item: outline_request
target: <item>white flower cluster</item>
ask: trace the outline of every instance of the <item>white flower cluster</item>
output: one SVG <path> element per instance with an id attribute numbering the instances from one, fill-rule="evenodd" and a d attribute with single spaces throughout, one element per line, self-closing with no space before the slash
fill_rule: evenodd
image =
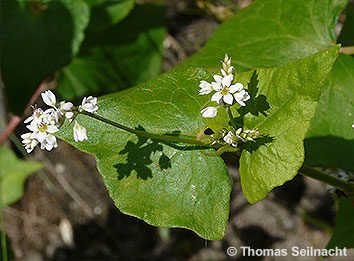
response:
<path id="1" fill-rule="evenodd" d="M 235 131 L 229 131 L 223 138 L 224 141 L 228 144 L 234 147 L 238 147 L 237 146 L 240 141 L 244 142 L 251 141 L 255 141 L 255 139 L 259 137 L 259 133 L 258 129 L 256 129 L 252 130 L 239 128 Z"/>
<path id="2" fill-rule="evenodd" d="M 25 120 L 24 123 L 30 123 L 26 126 L 30 131 L 32 131 L 21 135 L 22 141 L 27 152 L 30 153 L 39 143 L 41 148 L 49 151 L 58 146 L 56 138 L 53 134 L 58 131 L 64 120 L 64 116 L 69 119 L 70 122 L 75 119 L 78 112 L 71 102 L 67 102 L 63 101 L 57 104 L 55 95 L 49 90 L 41 94 L 44 103 L 51 107 L 50 109 L 44 110 L 40 108 L 34 107 L 32 115 Z M 90 112 L 94 112 L 98 109 L 97 102 L 97 98 L 90 96 L 84 98 L 81 105 L 77 108 L 79 112 L 85 111 Z M 73 128 L 75 142 L 86 140 L 88 139 L 86 129 L 80 125 L 75 120 L 75 124 Z"/>
<path id="3" fill-rule="evenodd" d="M 248 93 L 244 88 L 243 84 L 239 83 L 231 84 L 234 80 L 234 75 L 235 71 L 233 66 L 231 66 L 231 57 L 230 59 L 226 53 L 224 60 L 222 63 L 222 67 L 221 72 L 222 76 L 218 75 L 213 76 L 215 82 L 209 83 L 203 80 L 200 83 L 199 88 L 200 86 L 199 95 L 205 95 L 215 91 L 215 92 L 211 98 L 211 100 L 216 102 L 221 105 L 217 107 L 207 107 L 201 111 L 203 117 L 207 118 L 211 118 L 217 115 L 218 107 L 226 105 L 233 105 L 235 101 L 242 106 L 246 105 L 246 101 L 250 99 L 250 95 Z"/>

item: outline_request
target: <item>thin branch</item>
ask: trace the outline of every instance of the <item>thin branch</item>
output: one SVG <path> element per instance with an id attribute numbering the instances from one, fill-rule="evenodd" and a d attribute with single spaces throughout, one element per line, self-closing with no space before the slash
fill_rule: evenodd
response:
<path id="1" fill-rule="evenodd" d="M 13 132 L 21 121 L 22 119 L 22 117 L 16 115 L 12 117 L 4 133 L 1 135 L 0 140 L 0 146 L 8 139 L 11 133 L 13 133 Z M 36 101 L 39 96 L 46 88 L 48 83 L 47 79 L 43 81 L 42 82 L 35 92 L 32 96 L 24 110 L 23 114 L 26 114 L 30 109 L 32 104 Z"/>
<path id="2" fill-rule="evenodd" d="M 343 191 L 344 192 L 349 195 L 353 195 L 354 193 L 354 185 L 350 183 L 340 179 L 322 171 L 318 170 L 314 168 L 303 165 L 300 169 L 299 172 L 301 174 L 317 180 L 332 186 Z"/>
<path id="3" fill-rule="evenodd" d="M 354 46 L 347 46 L 345 47 L 341 47 L 339 52 L 344 54 L 353 55 L 354 53 Z"/>
<path id="4" fill-rule="evenodd" d="M 0 141 L 0 146 L 3 145 L 8 138 L 13 132 L 21 121 L 22 118 L 16 115 L 12 117 L 6 128 L 6 129 L 2 135 L 1 134 Z"/>

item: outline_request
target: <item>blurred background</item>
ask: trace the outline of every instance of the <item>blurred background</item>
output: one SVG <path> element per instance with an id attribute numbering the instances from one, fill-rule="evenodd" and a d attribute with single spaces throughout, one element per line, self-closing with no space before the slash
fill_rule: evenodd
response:
<path id="1" fill-rule="evenodd" d="M 4 144 L 15 152 L 17 159 L 31 163 L 37 160 L 45 165 L 33 168 L 41 170 L 24 175 L 21 182 L 27 177 L 21 199 L 14 198 L 4 209 L 4 216 L 9 259 L 18 260 L 219 260 L 244 260 L 253 259 L 239 256 L 229 257 L 226 251 L 228 247 L 249 246 L 253 248 L 290 248 L 294 246 L 324 248 L 330 238 L 335 219 L 334 202 L 322 183 L 299 175 L 280 188 L 274 189 L 265 200 L 251 206 L 242 194 L 237 165 L 231 165 L 230 155 L 224 155 L 233 184 L 230 218 L 225 237 L 221 240 L 213 241 L 204 240 L 193 232 L 183 229 L 169 229 L 153 227 L 138 219 L 122 214 L 114 205 L 97 170 L 94 157 L 81 152 L 64 142 L 59 141 L 59 147 L 51 153 L 37 149 L 29 155 L 23 149 L 19 136 L 26 131 L 25 124 L 11 120 L 15 127 Z M 202 0 L 134 1 L 119 1 L 85 0 L 91 11 L 90 21 L 80 16 L 88 10 L 69 1 L 21 1 L 1 0 L 1 28 L 7 30 L 5 36 L 6 45 L 1 48 L 3 81 L 12 86 L 26 86 L 26 90 L 12 88 L 7 91 L 6 101 L 3 84 L 0 90 L 0 133 L 3 134 L 12 116 L 8 111 L 27 117 L 30 113 L 30 107 L 24 105 L 36 102 L 42 104 L 38 96 L 42 90 L 58 86 L 55 91 L 62 99 L 77 100 L 88 94 L 96 96 L 134 86 L 170 69 L 198 51 L 206 42 L 217 26 L 235 13 L 251 4 L 252 0 Z M 29 16 L 37 17 L 42 14 L 43 23 L 38 22 L 38 28 L 27 28 Z M 34 62 L 43 53 L 49 53 L 48 63 Z M 281 257 L 259 257 L 254 260 L 285 260 Z M 71 5 L 77 16 L 67 15 L 65 7 Z M 346 16 L 345 11 L 339 18 L 338 32 Z M 317 256 L 297 259 L 300 260 L 318 260 Z M 23 68 L 21 76 L 14 73 L 19 66 Z M 328 260 L 352 260 L 341 257 Z M 87 27 L 79 33 L 81 27 Z M 57 71 L 49 75 L 48 71 Z"/>

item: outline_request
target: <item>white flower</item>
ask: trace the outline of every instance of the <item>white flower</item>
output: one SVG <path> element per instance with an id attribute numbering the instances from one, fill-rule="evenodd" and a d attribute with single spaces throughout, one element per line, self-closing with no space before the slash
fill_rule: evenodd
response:
<path id="1" fill-rule="evenodd" d="M 43 114 L 44 112 L 41 108 L 31 107 L 33 108 L 33 112 L 32 115 L 25 120 L 24 123 L 29 123 L 31 121 L 36 120 L 34 121 L 38 120 Z"/>
<path id="2" fill-rule="evenodd" d="M 52 134 L 60 130 L 58 128 L 56 125 L 58 124 L 58 115 L 55 109 L 47 109 L 43 114 L 38 120 L 34 121 L 33 121 L 28 125 L 26 127 L 33 132 L 31 136 L 32 139 L 36 139 L 39 143 L 43 143 L 45 144 L 41 144 L 41 148 L 49 148 L 46 145 L 48 143 L 54 146 L 52 140 L 53 140 L 52 136 L 55 138 Z M 50 136 L 50 137 L 49 138 L 46 136 Z"/>
<path id="3" fill-rule="evenodd" d="M 216 116 L 217 115 L 217 111 L 219 107 L 208 107 L 206 108 L 201 111 L 202 117 L 207 118 L 212 118 Z"/>
<path id="4" fill-rule="evenodd" d="M 41 117 L 41 119 L 42 119 L 48 123 L 55 126 L 59 126 L 59 120 L 62 116 L 63 115 L 62 111 L 56 109 L 50 108 L 51 109 L 47 109 Z"/>
<path id="5" fill-rule="evenodd" d="M 28 154 L 29 153 L 33 151 L 33 150 L 38 144 L 39 143 L 38 140 L 34 139 L 33 138 L 33 133 L 29 132 L 29 133 L 22 134 L 21 137 L 23 139 L 22 143 L 23 143 L 25 148 Z"/>
<path id="6" fill-rule="evenodd" d="M 74 113 L 72 112 L 66 112 L 65 115 L 66 118 L 70 120 L 68 121 L 71 121 L 74 115 Z"/>
<path id="7" fill-rule="evenodd" d="M 48 90 L 43 93 L 41 93 L 42 98 L 45 104 L 47 104 L 47 105 L 55 108 L 56 106 L 56 96 L 49 90 Z"/>
<path id="8" fill-rule="evenodd" d="M 245 102 L 246 101 L 250 99 L 250 94 L 249 96 L 248 92 L 243 89 L 243 85 L 239 83 L 242 87 L 242 88 L 238 90 L 234 93 L 234 97 L 237 103 L 238 103 L 242 106 L 245 106 L 246 105 Z M 238 84 L 237 82 L 236 86 Z"/>
<path id="9" fill-rule="evenodd" d="M 233 75 L 231 74 L 224 77 L 222 77 L 218 75 L 214 75 L 214 78 L 215 82 L 212 82 L 213 89 L 217 92 L 212 96 L 211 100 L 214 101 L 218 102 L 220 104 L 221 98 L 226 103 L 232 105 L 233 103 L 233 99 L 234 99 L 232 94 L 236 92 L 241 90 L 244 86 L 240 83 L 237 83 L 233 85 L 230 84 L 233 80 Z"/>
<path id="10" fill-rule="evenodd" d="M 76 142 L 86 140 L 88 139 L 86 129 L 82 126 L 77 123 L 77 121 L 75 121 L 75 124 L 73 128 L 74 135 L 74 139 Z"/>
<path id="11" fill-rule="evenodd" d="M 248 130 L 250 129 L 244 129 L 242 133 L 241 134 L 242 129 L 240 128 L 239 130 L 241 129 L 241 131 L 235 134 L 244 142 L 249 141 L 253 141 L 257 138 L 259 137 L 259 133 L 258 129 Z"/>
<path id="12" fill-rule="evenodd" d="M 227 135 L 224 136 L 223 140 L 227 143 L 235 147 L 237 146 L 237 142 L 236 145 L 234 142 L 236 135 L 231 132 L 230 130 L 227 134 Z"/>
<path id="13" fill-rule="evenodd" d="M 71 122 L 73 121 L 78 113 L 83 111 L 94 112 L 98 109 L 96 97 L 89 96 L 84 98 L 81 105 L 77 108 L 70 102 L 60 101 L 62 102 L 57 103 L 55 94 L 48 90 L 41 94 L 44 103 L 53 108 L 51 108 L 44 111 L 40 108 L 34 107 L 32 115 L 25 120 L 25 123 L 30 123 L 26 126 L 31 132 L 21 135 L 23 145 L 29 154 L 39 143 L 41 148 L 42 149 L 51 150 L 58 147 L 57 140 L 53 134 L 58 131 L 62 123 L 61 118 L 65 116 Z M 88 139 L 86 129 L 80 125 L 75 120 L 75 125 L 73 129 L 74 133 L 74 138 L 76 142 L 86 140 Z"/>
<path id="14" fill-rule="evenodd" d="M 226 68 L 220 70 L 223 76 L 232 75 L 234 74 L 234 67 L 232 66 L 231 65 L 228 69 Z"/>
<path id="15" fill-rule="evenodd" d="M 203 80 L 200 83 L 199 87 L 202 89 L 199 90 L 199 94 L 202 95 L 209 94 L 213 89 L 212 85 L 209 83 Z"/>
<path id="16" fill-rule="evenodd" d="M 72 110 L 74 106 L 73 105 L 71 102 L 64 102 L 61 107 L 61 110 L 65 113 L 65 117 L 71 122 L 73 117 L 74 117 L 74 112 Z"/>
<path id="17" fill-rule="evenodd" d="M 89 96 L 88 98 L 84 97 L 83 102 L 82 100 L 82 105 L 80 106 L 80 110 L 81 109 L 88 112 L 94 112 L 98 109 L 97 102 L 97 98 L 95 97 Z"/>
<path id="18" fill-rule="evenodd" d="M 46 135 L 45 139 L 41 142 L 41 148 L 42 150 L 45 149 L 49 151 L 50 151 L 54 148 L 57 148 L 58 146 L 57 141 L 55 136 L 51 134 L 47 134 L 49 135 Z"/>

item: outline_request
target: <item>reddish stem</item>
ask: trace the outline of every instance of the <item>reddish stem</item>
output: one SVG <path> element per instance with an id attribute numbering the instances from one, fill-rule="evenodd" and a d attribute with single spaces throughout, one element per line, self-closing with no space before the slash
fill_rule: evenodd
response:
<path id="1" fill-rule="evenodd" d="M 0 146 L 6 141 L 11 134 L 16 128 L 21 121 L 23 119 L 19 116 L 15 115 L 16 116 L 13 116 L 8 124 L 6 129 L 4 132 L 0 137 Z M 39 86 L 30 99 L 27 105 L 24 110 L 23 115 L 27 113 L 30 109 L 32 104 L 36 101 L 40 94 L 46 89 L 47 85 L 47 79 L 45 80 L 43 80 Z"/>

